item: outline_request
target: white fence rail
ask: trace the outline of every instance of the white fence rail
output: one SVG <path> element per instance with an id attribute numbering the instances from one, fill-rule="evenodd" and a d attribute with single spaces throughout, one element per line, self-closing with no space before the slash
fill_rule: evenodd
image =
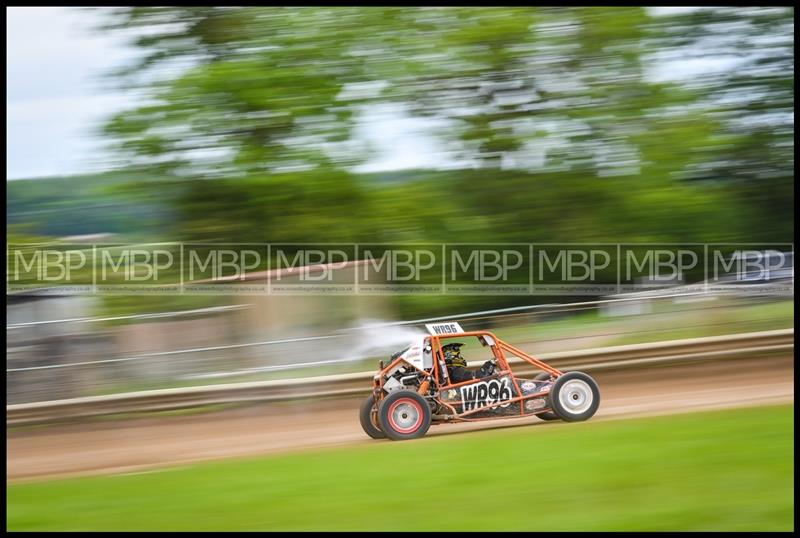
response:
<path id="1" fill-rule="evenodd" d="M 295 379 L 216 385 L 148 391 L 24 404 L 7 405 L 7 426 L 41 423 L 101 415 L 174 409 L 218 404 L 317 398 L 368 394 L 374 371 Z M 793 328 L 770 331 L 601 348 L 538 355 L 541 359 L 562 370 L 591 370 L 634 368 L 650 365 L 715 360 L 731 360 L 756 356 L 786 355 L 794 352 Z M 531 366 L 516 357 L 509 360 L 516 365 L 515 374 L 526 375 L 535 371 Z"/>

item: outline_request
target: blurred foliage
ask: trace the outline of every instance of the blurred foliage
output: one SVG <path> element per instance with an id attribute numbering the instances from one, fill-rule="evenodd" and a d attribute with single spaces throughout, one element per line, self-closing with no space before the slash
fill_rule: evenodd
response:
<path id="1" fill-rule="evenodd" d="M 185 239 L 300 241 L 435 240 L 452 238 L 457 230 L 471 240 L 658 241 L 761 240 L 790 241 L 793 236 L 793 11 L 788 8 L 704 9 L 657 16 L 643 8 L 415 8 L 132 7 L 114 10 L 106 29 L 140 31 L 136 44 L 147 53 L 120 75 L 124 83 L 147 88 L 151 100 L 110 120 L 104 130 L 119 141 L 123 165 L 150 169 L 160 178 L 192 179 L 181 198 Z M 417 173 L 391 185 L 359 182 L 348 168 L 369 158 L 363 142 L 352 138 L 360 109 L 388 102 L 404 105 L 415 116 L 436 118 L 452 126 L 437 133 L 452 149 L 452 158 L 471 163 L 479 172 L 452 171 L 444 189 L 441 174 Z M 679 58 L 713 60 L 738 58 L 735 70 L 709 70 L 685 82 L 661 81 L 648 72 L 654 64 Z"/>
<path id="2" fill-rule="evenodd" d="M 680 56 L 685 63 L 714 57 L 729 62 L 731 69 L 701 72 L 691 80 L 689 86 L 703 96 L 700 103 L 722 126 L 715 144 L 697 146 L 694 152 L 704 157 L 687 168 L 685 177 L 699 181 L 724 183 L 737 198 L 743 201 L 741 219 L 750 225 L 748 236 L 751 240 L 780 241 L 793 239 L 794 131 L 794 64 L 793 9 L 784 7 L 704 9 L 669 18 L 668 23 L 660 26 L 651 46 Z"/>
<path id="3" fill-rule="evenodd" d="M 148 236 L 153 237 L 174 221 L 173 210 L 169 201 L 170 197 L 166 191 L 158 198 L 140 188 L 143 178 L 126 172 L 108 172 L 96 174 L 8 181 L 6 189 L 7 197 L 7 224 L 9 228 L 7 238 L 10 243 L 19 242 L 19 238 L 12 238 L 16 230 L 26 230 L 30 233 L 48 236 L 48 242 L 54 237 L 90 234 L 124 234 L 127 240 Z"/>
<path id="4" fill-rule="evenodd" d="M 132 36 L 142 58 L 113 74 L 121 86 L 139 89 L 146 98 L 107 121 L 102 131 L 117 143 L 119 167 L 140 180 L 126 186 L 125 196 L 170 206 L 170 226 L 159 226 L 154 241 L 312 242 L 708 242 L 793 242 L 793 9 L 771 7 L 686 9 L 666 12 L 636 7 L 405 8 L 401 7 L 136 7 L 108 9 L 103 30 Z M 450 169 L 359 174 L 354 169 L 374 157 L 372 141 L 357 135 L 365 112 L 389 105 L 405 111 L 412 117 L 433 120 Z M 398 300 L 416 304 L 408 312 L 482 304 L 491 298 L 407 297 Z"/>

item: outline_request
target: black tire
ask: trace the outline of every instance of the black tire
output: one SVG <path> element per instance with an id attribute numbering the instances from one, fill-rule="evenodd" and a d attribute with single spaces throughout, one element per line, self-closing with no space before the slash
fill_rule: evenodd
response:
<path id="1" fill-rule="evenodd" d="M 392 393 L 381 401 L 378 407 L 378 421 L 380 428 L 390 440 L 404 440 L 418 438 L 424 436 L 431 424 L 431 413 L 427 401 L 416 392 L 405 390 Z"/>
<path id="2" fill-rule="evenodd" d="M 584 421 L 592 417 L 598 409 L 600 402 L 600 395 L 597 383 L 588 375 L 582 372 L 573 371 L 564 374 L 557 378 L 550 391 L 548 398 L 549 405 L 555 414 L 565 421 L 570 422 Z"/>
<path id="3" fill-rule="evenodd" d="M 555 413 L 551 411 L 544 412 L 535 414 L 539 419 L 546 421 L 561 420 L 561 417 Z M 542 372 L 534 378 L 534 381 L 538 381 L 549 380 L 552 376 L 547 372 Z"/>
<path id="4" fill-rule="evenodd" d="M 369 395 L 361 405 L 359 414 L 360 422 L 365 433 L 370 437 L 374 439 L 382 439 L 386 438 L 386 434 L 381 430 L 377 422 L 377 407 L 375 404 L 373 395 Z"/>

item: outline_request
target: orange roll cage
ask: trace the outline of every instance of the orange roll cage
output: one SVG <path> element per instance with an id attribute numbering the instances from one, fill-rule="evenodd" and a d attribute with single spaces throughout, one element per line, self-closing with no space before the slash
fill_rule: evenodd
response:
<path id="1" fill-rule="evenodd" d="M 491 331 L 470 331 L 443 335 L 430 335 L 423 340 L 430 342 L 433 365 L 430 372 L 413 367 L 426 377 L 426 381 L 433 380 L 437 389 L 441 392 L 471 384 L 474 380 L 451 384 L 441 349 L 443 340 L 471 337 L 483 338 L 483 342 L 488 342 L 487 337 L 495 344 L 488 344 L 499 367 L 495 373 L 501 376 L 508 375 L 516 390 L 516 397 L 465 412 L 458 412 L 454 406 L 440 398 L 436 398 L 437 402 L 449 408 L 457 420 L 487 420 L 492 417 L 480 418 L 465 418 L 469 415 L 502 405 L 543 396 L 547 393 L 523 394 L 503 352 L 507 352 L 556 377 L 563 375 L 563 373 L 519 349 L 497 338 Z M 375 389 L 374 394 L 377 402 L 382 396 L 382 385 L 385 374 L 401 362 L 409 363 L 399 356 L 383 368 L 375 377 Z M 522 405 L 520 405 L 520 416 L 526 415 Z"/>

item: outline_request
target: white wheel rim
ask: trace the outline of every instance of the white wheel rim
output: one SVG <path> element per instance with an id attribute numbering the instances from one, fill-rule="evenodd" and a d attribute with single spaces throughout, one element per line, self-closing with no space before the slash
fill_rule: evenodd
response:
<path id="1" fill-rule="evenodd" d="M 564 384 L 559 391 L 559 401 L 563 409 L 571 414 L 579 414 L 583 413 L 589 409 L 593 402 L 593 393 L 589 384 L 581 380 L 571 380 Z"/>
<path id="2" fill-rule="evenodd" d="M 392 411 L 392 422 L 399 427 L 399 429 L 404 430 L 411 429 L 416 424 L 419 419 L 419 414 L 417 409 L 414 405 L 403 403 L 399 404 Z"/>

